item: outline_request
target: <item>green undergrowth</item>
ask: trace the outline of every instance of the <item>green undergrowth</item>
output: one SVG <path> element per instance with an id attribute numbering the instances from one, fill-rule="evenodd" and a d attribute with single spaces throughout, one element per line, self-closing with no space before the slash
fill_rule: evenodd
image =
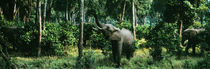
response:
<path id="1" fill-rule="evenodd" d="M 66 52 L 70 55 L 60 56 L 51 56 L 31 57 L 12 57 L 12 60 L 10 60 L 16 64 L 17 64 L 18 68 L 23 69 L 115 69 L 115 65 L 112 61 L 112 56 L 110 55 L 106 55 L 106 56 L 101 53 L 102 51 L 99 49 L 84 49 L 83 51 L 84 53 L 82 59 L 80 60 L 81 64 L 80 65 L 76 64 L 78 63 L 77 59 L 78 53 L 77 47 L 72 47 L 70 51 Z M 124 57 L 122 57 L 121 62 L 121 68 L 124 69 L 173 69 L 171 68 L 180 69 L 184 69 L 188 68 L 192 69 L 197 68 L 207 68 L 209 63 L 207 58 L 203 57 L 182 56 L 181 57 L 180 59 L 176 59 L 176 56 L 170 56 L 169 54 L 165 54 L 163 60 L 159 61 L 153 61 L 152 57 L 149 53 L 150 49 L 146 48 L 139 48 L 141 49 L 137 49 L 133 57 L 129 60 Z M 1 57 L 0 60 L 0 69 L 4 69 L 7 68 L 4 63 L 5 63 Z"/>

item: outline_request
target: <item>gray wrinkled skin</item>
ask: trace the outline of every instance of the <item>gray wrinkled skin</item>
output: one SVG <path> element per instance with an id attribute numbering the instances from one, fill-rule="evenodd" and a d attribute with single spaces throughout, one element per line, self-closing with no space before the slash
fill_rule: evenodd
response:
<path id="1" fill-rule="evenodd" d="M 195 48 L 196 44 L 198 44 L 200 42 L 198 38 L 198 34 L 199 34 L 206 29 L 187 29 L 183 31 L 182 36 L 182 42 L 180 42 L 184 45 L 182 46 L 186 46 L 186 45 L 185 41 L 188 40 L 187 46 L 185 50 L 186 53 L 188 53 L 189 48 L 191 48 L 192 46 L 193 50 L 193 54 L 195 54 Z"/>
<path id="2" fill-rule="evenodd" d="M 106 39 L 110 40 L 112 44 L 112 50 L 114 62 L 117 63 L 117 67 L 121 66 L 120 65 L 121 55 L 123 55 L 121 54 L 126 55 L 126 56 L 129 60 L 130 58 L 131 57 L 133 56 L 134 48 L 135 48 L 134 45 L 134 39 L 133 35 L 130 30 L 124 29 L 124 28 L 120 30 L 121 29 L 117 28 L 114 26 L 110 24 L 99 24 L 101 25 L 96 24 L 100 27 L 99 28 L 102 32 Z"/>

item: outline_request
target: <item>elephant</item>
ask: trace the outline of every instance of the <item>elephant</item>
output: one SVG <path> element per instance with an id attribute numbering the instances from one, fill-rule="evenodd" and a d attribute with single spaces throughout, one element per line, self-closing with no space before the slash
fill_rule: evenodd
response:
<path id="1" fill-rule="evenodd" d="M 134 36 L 133 36 L 132 32 L 124 28 L 120 29 L 116 27 L 111 24 L 103 24 L 99 23 L 98 19 L 96 15 L 94 15 L 96 22 L 96 24 L 99 30 L 102 31 L 102 32 L 105 37 L 105 39 L 107 39 L 111 42 L 112 46 L 112 53 L 114 61 L 117 65 L 117 67 L 121 67 L 120 66 L 121 55 L 125 55 L 127 59 L 130 59 L 132 57 L 135 50 L 134 40 Z"/>
<path id="2" fill-rule="evenodd" d="M 4 37 L 0 37 L 1 38 L 0 43 L 4 49 L 4 50 L 8 50 L 6 49 L 7 47 L 6 43 L 11 43 L 13 45 L 13 49 L 15 50 L 19 49 L 16 47 L 20 46 L 21 42 L 20 44 L 19 35 L 20 35 L 19 31 L 22 30 L 23 30 L 23 28 L 15 26 L 1 26 L 0 29 L 0 35 Z"/>
<path id="3" fill-rule="evenodd" d="M 200 34 L 206 29 L 187 29 L 183 31 L 182 36 L 182 41 L 181 42 L 183 46 L 186 46 L 186 44 L 187 44 L 187 46 L 185 49 L 185 53 L 189 54 L 187 53 L 189 53 L 188 50 L 191 46 L 193 50 L 193 54 L 195 55 L 195 49 L 196 45 L 202 42 L 203 42 L 201 38 L 200 39 Z M 187 43 L 184 42 L 187 40 L 188 40 L 188 43 Z"/>

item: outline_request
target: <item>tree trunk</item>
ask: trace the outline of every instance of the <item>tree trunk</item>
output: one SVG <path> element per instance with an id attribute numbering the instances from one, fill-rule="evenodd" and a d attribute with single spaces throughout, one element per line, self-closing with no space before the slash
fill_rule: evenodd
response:
<path id="1" fill-rule="evenodd" d="M 135 26 L 138 26 L 137 21 L 136 9 L 136 7 L 134 11 L 135 17 Z"/>
<path id="2" fill-rule="evenodd" d="M 153 18 L 150 14 L 150 29 L 152 29 L 152 20 Z"/>
<path id="3" fill-rule="evenodd" d="M 14 10 L 15 5 L 14 7 L 15 4 L 15 0 L 9 0 L 11 1 L 6 1 L 2 3 L 1 4 L 0 2 L 3 13 L 4 16 L 7 20 L 12 21 L 13 20 Z M 1 0 L 1 2 L 2 2 L 2 1 Z"/>
<path id="4" fill-rule="evenodd" d="M 144 14 L 143 19 L 143 25 L 146 25 L 145 21 L 145 17 L 146 17 Z"/>
<path id="5" fill-rule="evenodd" d="M 44 4 L 44 8 L 43 19 L 43 30 L 45 30 L 45 24 L 46 14 L 47 4 L 47 0 L 45 0 Z"/>
<path id="6" fill-rule="evenodd" d="M 84 0 L 81 0 L 80 7 L 81 20 L 80 25 L 80 42 L 78 46 L 79 58 L 83 57 L 82 56 L 82 52 L 83 42 L 83 29 L 84 15 Z"/>
<path id="7" fill-rule="evenodd" d="M 124 0 L 124 4 L 122 14 L 121 21 L 124 21 L 125 10 L 126 6 L 126 0 Z"/>
<path id="8" fill-rule="evenodd" d="M 65 17 L 66 17 L 66 21 L 68 21 L 69 20 L 68 15 L 68 3 L 69 5 L 68 0 L 67 1 L 66 6 Z"/>
<path id="9" fill-rule="evenodd" d="M 202 27 L 203 25 L 203 24 L 204 18 L 203 20 L 204 17 L 202 11 L 201 14 L 200 20 Z"/>
<path id="10" fill-rule="evenodd" d="M 182 27 L 183 23 L 184 22 L 180 21 L 180 27 L 179 34 L 179 38 L 182 39 Z M 180 44 L 181 46 L 181 41 Z"/>
<path id="11" fill-rule="evenodd" d="M 2 15 L 3 11 L 2 13 L 2 9 L 0 5 L 0 14 L 1 15 Z M 1 16 L 0 15 L 0 18 L 1 18 Z"/>
<path id="12" fill-rule="evenodd" d="M 74 24 L 75 24 L 75 6 L 74 6 L 71 11 L 72 11 L 71 19 Z"/>
<path id="13" fill-rule="evenodd" d="M 42 55 L 41 54 L 41 41 L 42 33 L 41 34 L 42 30 L 41 15 L 41 1 L 39 0 L 37 0 L 37 10 L 36 14 L 37 12 L 36 18 L 36 20 L 37 18 L 36 23 L 39 23 L 39 35 L 38 48 L 38 56 Z"/>
<path id="14" fill-rule="evenodd" d="M 134 0 L 132 0 L 132 13 L 133 17 L 132 15 L 133 22 L 132 20 L 133 24 L 133 29 L 134 41 L 136 39 L 135 28 L 135 11 Z"/>
<path id="15" fill-rule="evenodd" d="M 91 17 L 88 17 L 88 22 L 86 23 L 90 23 L 91 21 Z"/>
<path id="16" fill-rule="evenodd" d="M 56 1 L 54 0 L 48 0 L 48 5 L 47 3 L 48 7 L 47 5 L 46 16 L 49 16 L 47 17 L 46 17 L 46 21 L 50 21 L 51 12 L 53 5 L 53 3 Z M 54 19 L 54 21 L 55 21 L 55 20 Z"/>
<path id="17" fill-rule="evenodd" d="M 15 0 L 14 5 L 13 17 L 13 21 L 15 19 L 17 12 L 17 7 L 16 2 L 18 1 Z"/>

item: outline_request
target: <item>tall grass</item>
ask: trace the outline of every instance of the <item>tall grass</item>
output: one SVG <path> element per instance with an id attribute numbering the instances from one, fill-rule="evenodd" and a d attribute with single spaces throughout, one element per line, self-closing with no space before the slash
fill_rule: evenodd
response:
<path id="1" fill-rule="evenodd" d="M 50 56 L 34 57 L 12 57 L 12 61 L 16 63 L 18 66 L 18 68 L 27 69 L 115 69 L 115 64 L 113 63 L 112 56 L 111 54 L 106 56 L 103 55 L 101 50 L 97 49 L 84 49 L 84 54 L 81 60 L 81 64 L 79 68 L 76 64 L 77 62 L 77 60 L 78 52 L 76 47 L 71 47 L 71 49 L 70 50 L 66 49 L 68 51 L 64 51 L 69 55 L 61 56 Z M 129 60 L 124 57 L 122 57 L 121 62 L 121 68 L 124 69 L 171 69 L 173 68 L 178 69 L 195 68 L 193 67 L 199 68 L 199 64 L 202 62 L 205 68 L 205 63 L 202 61 L 207 60 L 203 57 L 198 57 L 184 56 L 183 55 L 181 59 L 176 59 L 176 56 L 167 56 L 167 53 L 166 56 L 160 61 L 153 61 L 152 57 L 149 52 L 150 49 L 145 48 L 141 48 L 136 50 L 134 56 Z M 0 69 L 5 69 L 6 67 L 3 60 L 0 57 Z"/>

